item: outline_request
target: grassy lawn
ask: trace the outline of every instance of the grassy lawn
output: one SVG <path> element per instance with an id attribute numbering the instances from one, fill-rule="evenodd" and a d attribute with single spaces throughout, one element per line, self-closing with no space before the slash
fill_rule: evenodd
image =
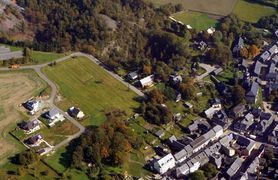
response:
<path id="1" fill-rule="evenodd" d="M 28 167 L 21 167 L 15 164 L 10 163 L 6 163 L 6 164 L 0 167 L 0 179 L 10 179 L 29 180 L 44 179 L 48 180 L 55 179 L 59 177 L 55 172 L 44 164 L 42 162 L 38 161 L 38 162 Z"/>
<path id="2" fill-rule="evenodd" d="M 270 7 L 255 3 L 248 2 L 244 0 L 239 0 L 236 5 L 233 11 L 234 14 L 238 16 L 242 20 L 254 23 L 258 21 L 261 17 L 268 16 L 277 13 L 277 12 L 274 8 Z"/>
<path id="3" fill-rule="evenodd" d="M 31 53 L 31 57 L 34 61 L 35 64 L 41 64 L 53 61 L 54 60 L 62 57 L 66 55 L 62 53 L 48 52 L 36 51 L 32 51 Z M 19 51 L 24 49 L 22 47 L 12 46 L 5 44 L 0 44 L 0 46 L 3 46 L 10 47 L 11 51 Z"/>
<path id="4" fill-rule="evenodd" d="M 54 169 L 58 172 L 61 173 L 65 172 L 67 168 L 65 167 L 69 166 L 69 163 L 67 161 L 63 161 L 63 163 L 61 162 L 62 160 L 62 155 L 66 155 L 66 149 L 65 147 L 61 147 L 61 148 L 57 150 L 54 154 L 51 154 L 45 158 L 44 159 L 43 161 L 45 162 Z M 68 154 L 67 154 L 68 156 L 70 155 Z"/>
<path id="5" fill-rule="evenodd" d="M 134 109 L 135 108 L 139 107 L 139 103 L 133 99 L 137 97 L 135 93 L 130 90 L 120 82 L 114 78 L 104 70 L 86 58 L 82 57 L 78 57 L 78 58 L 57 64 L 55 67 L 44 67 L 43 72 L 47 74 L 49 78 L 56 82 L 59 87 L 60 92 L 65 99 L 58 104 L 62 109 L 66 111 L 69 107 L 74 106 L 80 107 L 83 112 L 89 117 L 81 122 L 86 125 L 100 125 L 105 119 L 105 112 L 115 108 L 127 111 L 127 115 L 131 115 Z"/>
<path id="6" fill-rule="evenodd" d="M 204 13 L 195 12 L 187 11 L 189 12 L 185 12 L 177 13 L 172 15 L 175 19 L 182 22 L 187 25 L 189 25 L 198 30 L 199 31 L 208 29 L 209 27 L 213 27 L 216 25 L 217 21 L 218 20 L 213 19 L 208 17 L 208 15 Z"/>

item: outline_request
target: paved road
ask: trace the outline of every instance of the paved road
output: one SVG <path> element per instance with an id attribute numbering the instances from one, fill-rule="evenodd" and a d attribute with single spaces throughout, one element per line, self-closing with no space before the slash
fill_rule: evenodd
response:
<path id="1" fill-rule="evenodd" d="M 54 82 L 51 81 L 46 75 L 42 73 L 41 68 L 42 68 L 49 65 L 49 63 L 50 62 L 38 65 L 33 65 L 21 66 L 17 69 L 5 68 L 0 68 L 0 71 L 12 71 L 22 69 L 34 69 L 35 71 L 39 76 L 41 78 L 51 87 L 51 93 L 49 99 L 50 106 L 53 108 L 57 108 L 63 115 L 63 116 L 79 128 L 79 132 L 73 135 L 68 136 L 68 138 L 53 147 L 53 151 L 67 144 L 72 140 L 78 137 L 85 131 L 85 127 L 79 123 L 79 122 L 57 107 L 54 103 L 58 90 L 57 87 Z M 76 52 L 64 57 L 55 60 L 56 64 L 57 63 L 68 60 L 69 59 L 76 56 L 81 56 L 86 57 L 98 65 L 108 73 L 116 79 L 132 90 L 137 94 L 140 96 L 144 96 L 144 94 L 139 90 L 135 87 L 124 81 L 121 77 L 114 73 L 110 71 L 109 71 L 102 66 L 100 61 L 94 57 L 94 56 L 79 52 Z"/>
<path id="2" fill-rule="evenodd" d="M 205 73 L 201 75 L 196 77 L 195 79 L 196 81 L 200 81 L 201 80 L 207 76 L 216 69 L 215 67 L 207 64 L 201 63 L 198 65 L 207 71 Z"/>
<path id="3" fill-rule="evenodd" d="M 106 69 L 102 66 L 101 67 L 101 62 L 97 59 L 94 56 L 79 52 L 75 52 L 67 56 L 54 60 L 57 63 L 68 60 L 73 57 L 77 56 L 81 56 L 86 57 L 94 63 L 98 65 L 108 73 L 123 84 L 127 87 L 128 87 L 138 95 L 140 96 L 144 96 L 144 94 L 138 89 L 132 85 L 124 81 L 125 80 L 116 74 Z M 41 68 L 46 66 L 50 63 L 43 63 L 45 64 L 35 65 L 20 66 L 18 69 L 35 69 L 37 73 Z M 42 74 L 42 76 L 41 77 L 50 84 L 53 84 L 55 87 L 55 84 L 50 81 L 46 76 L 41 73 L 38 75 Z M 11 68 L 0 68 L 0 71 L 7 71 L 11 70 Z"/>

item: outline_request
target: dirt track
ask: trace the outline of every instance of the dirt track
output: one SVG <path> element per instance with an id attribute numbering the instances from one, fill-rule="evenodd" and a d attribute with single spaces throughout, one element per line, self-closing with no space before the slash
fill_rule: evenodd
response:
<path id="1" fill-rule="evenodd" d="M 0 120 L 0 134 L 1 132 L 0 141 L 0 157 L 6 156 L 8 154 L 15 152 L 14 144 L 5 139 L 7 135 L 10 125 L 15 125 L 15 122 L 22 120 L 22 116 L 18 110 L 17 106 L 27 99 L 33 96 L 34 90 L 41 86 L 40 82 L 33 81 L 29 78 L 27 73 L 6 73 L 4 74 L 0 74 L 0 107 L 1 111 Z"/>

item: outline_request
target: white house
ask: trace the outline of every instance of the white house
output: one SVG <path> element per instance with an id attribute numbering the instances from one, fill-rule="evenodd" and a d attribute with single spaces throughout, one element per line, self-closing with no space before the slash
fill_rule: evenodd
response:
<path id="1" fill-rule="evenodd" d="M 215 132 L 215 138 L 217 139 L 221 137 L 219 136 L 222 136 L 224 132 L 223 133 L 223 128 L 219 125 L 217 125 L 213 127 L 213 131 Z"/>
<path id="2" fill-rule="evenodd" d="M 140 84 L 142 88 L 152 86 L 153 84 L 154 79 L 154 75 L 149 75 L 151 76 L 148 76 L 140 80 Z"/>
<path id="3" fill-rule="evenodd" d="M 69 108 L 68 112 L 70 116 L 71 116 L 78 119 L 82 119 L 85 115 L 84 114 L 79 108 L 78 108 L 73 107 Z"/>
<path id="4" fill-rule="evenodd" d="M 57 108 L 54 108 L 52 109 L 46 113 L 46 117 L 48 118 L 49 122 L 49 126 L 51 126 L 55 125 L 56 122 L 65 120 L 64 116 L 61 114 Z"/>
<path id="5" fill-rule="evenodd" d="M 38 109 L 40 109 L 42 105 L 41 106 L 42 102 L 41 101 L 35 100 L 29 100 L 23 105 L 27 108 L 25 109 L 28 109 L 32 115 L 33 114 L 38 111 L 40 110 Z"/>
<path id="6" fill-rule="evenodd" d="M 201 164 L 200 163 L 200 162 L 193 158 L 193 159 L 187 162 L 188 168 L 189 166 L 190 173 L 192 173 L 198 170 Z"/>
<path id="7" fill-rule="evenodd" d="M 176 163 L 174 158 L 172 154 L 170 152 L 169 154 L 160 159 L 154 163 L 154 168 L 158 173 L 163 174 L 169 170 L 175 167 L 175 163 Z"/>

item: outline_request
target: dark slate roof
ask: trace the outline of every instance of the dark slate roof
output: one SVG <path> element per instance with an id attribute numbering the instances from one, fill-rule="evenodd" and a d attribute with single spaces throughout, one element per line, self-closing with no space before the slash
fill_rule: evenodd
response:
<path id="1" fill-rule="evenodd" d="M 42 136 L 39 134 L 33 136 L 29 138 L 27 139 L 29 140 L 27 140 L 29 144 L 34 144 L 41 139 L 42 139 Z"/>
<path id="2" fill-rule="evenodd" d="M 23 129 L 28 131 L 34 128 L 39 125 L 39 123 L 37 119 L 33 119 L 35 120 L 28 121 L 27 123 L 23 123 L 21 127 Z"/>
<path id="3" fill-rule="evenodd" d="M 253 97 L 257 96 L 259 88 L 259 86 L 257 82 L 253 82 L 250 90 L 247 94 L 247 96 L 255 96 Z"/>
<path id="4" fill-rule="evenodd" d="M 69 114 L 74 117 L 78 117 L 77 116 L 80 111 L 80 109 L 73 107 L 69 109 Z"/>

